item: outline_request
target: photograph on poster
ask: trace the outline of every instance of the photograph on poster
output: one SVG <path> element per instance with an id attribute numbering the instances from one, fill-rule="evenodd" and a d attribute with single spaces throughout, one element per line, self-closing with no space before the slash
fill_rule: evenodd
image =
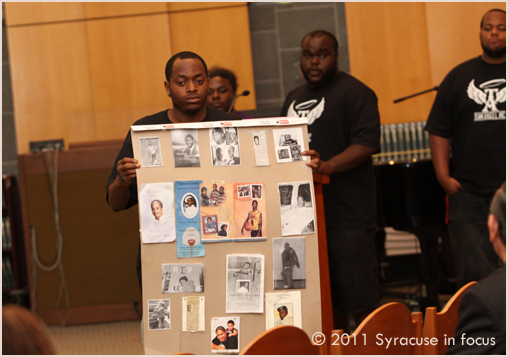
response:
<path id="1" fill-rule="evenodd" d="M 205 255 L 205 249 L 201 239 L 201 222 L 200 211 L 197 197 L 199 196 L 199 188 L 202 181 L 175 181 L 175 202 L 177 202 L 175 209 L 176 219 L 176 232 L 177 258 L 196 257 L 201 257 Z"/>
<path id="2" fill-rule="evenodd" d="M 252 198 L 255 199 L 261 199 L 262 197 L 262 189 L 261 185 L 252 185 Z"/>
<path id="3" fill-rule="evenodd" d="M 256 166 L 269 166 L 269 161 L 266 136 L 266 131 L 252 131 L 251 133 L 253 140 L 252 140 L 256 162 Z"/>
<path id="4" fill-rule="evenodd" d="M 210 197 L 208 193 L 208 187 L 204 185 L 200 187 L 200 203 L 201 207 L 207 207 L 211 205 L 210 202 Z"/>
<path id="5" fill-rule="evenodd" d="M 156 300 L 148 300 L 148 315 L 149 319 L 148 326 L 148 330 L 164 330 L 171 329 L 170 306 L 170 299 L 160 299 Z"/>
<path id="6" fill-rule="evenodd" d="M 263 183 L 255 182 L 250 183 L 235 183 L 234 185 L 236 194 L 235 197 L 234 216 L 235 238 L 245 238 L 241 240 L 266 240 L 266 203 L 261 193 L 261 198 L 254 199 L 252 195 L 252 187 L 257 186 L 258 191 L 262 193 L 264 191 L 263 187 Z"/>
<path id="7" fill-rule="evenodd" d="M 276 152 L 277 162 L 282 163 L 292 162 L 305 160 L 301 153 L 303 151 L 305 151 L 304 145 L 303 134 L 302 128 L 286 128 L 284 129 L 279 129 L 273 130 L 274 143 Z"/>
<path id="8" fill-rule="evenodd" d="M 227 255 L 226 309 L 226 313 L 263 313 L 264 282 L 264 256 L 260 254 Z"/>
<path id="9" fill-rule="evenodd" d="M 237 187 L 237 193 L 238 197 L 250 197 L 251 195 L 251 185 L 242 185 Z"/>
<path id="10" fill-rule="evenodd" d="M 266 317 L 266 328 L 267 330 L 274 327 L 282 325 L 291 325 L 302 328 L 301 301 L 301 295 L 300 291 L 293 291 L 289 292 L 266 293 L 265 299 Z"/>
<path id="11" fill-rule="evenodd" d="M 229 225 L 229 223 L 221 222 L 218 223 L 219 230 L 217 233 L 217 237 L 228 237 Z"/>
<path id="12" fill-rule="evenodd" d="M 143 243 L 158 243 L 171 242 L 176 239 L 175 224 L 174 203 L 173 182 L 161 183 L 141 184 L 139 190 L 139 201 L 140 223 L 141 239 Z"/>
<path id="13" fill-rule="evenodd" d="M 241 350 L 239 344 L 240 338 L 240 317 L 236 316 L 228 316 L 224 317 L 215 317 L 211 319 L 211 353 L 237 353 Z"/>
<path id="14" fill-rule="evenodd" d="M 200 159 L 199 150 L 198 133 L 196 129 L 176 129 L 170 130 L 174 157 L 175 167 L 200 167 Z"/>
<path id="15" fill-rule="evenodd" d="M 143 167 L 154 167 L 163 166 L 162 155 L 161 150 L 160 141 L 159 137 L 149 137 L 145 138 L 139 138 L 142 166 Z"/>
<path id="16" fill-rule="evenodd" d="M 233 225 L 234 219 L 234 213 L 233 184 L 219 181 L 214 181 L 211 183 L 204 183 L 200 185 L 200 189 L 207 188 L 207 194 L 210 187 L 212 190 L 208 200 L 209 204 L 208 206 L 201 206 L 200 211 L 202 232 L 204 233 L 202 239 L 204 243 L 219 242 L 231 242 L 234 235 Z M 209 222 L 208 217 L 212 217 L 212 221 L 216 227 L 215 231 L 211 231 L 206 224 L 213 225 Z"/>
<path id="17" fill-rule="evenodd" d="M 204 292 L 204 264 L 162 264 L 162 293 Z"/>
<path id="18" fill-rule="evenodd" d="M 226 145 L 235 145 L 235 146 L 239 145 L 238 133 L 238 129 L 233 127 L 228 127 L 230 128 L 225 128 Z"/>
<path id="19" fill-rule="evenodd" d="M 213 147 L 213 146 L 218 147 L 224 147 L 226 144 L 226 136 L 223 128 L 211 128 L 209 129 L 210 141 L 210 146 Z"/>
<path id="20" fill-rule="evenodd" d="M 214 234 L 218 233 L 217 221 L 217 217 L 216 215 L 213 215 L 209 216 L 202 216 L 202 218 L 203 230 L 204 234 Z"/>
<path id="21" fill-rule="evenodd" d="M 228 155 L 226 164 L 232 166 L 236 166 L 240 165 L 240 155 L 239 146 L 229 145 L 227 148 Z"/>
<path id="22" fill-rule="evenodd" d="M 194 218 L 199 211 L 199 209 L 197 204 L 197 200 L 194 194 L 190 193 L 189 193 L 184 196 L 182 201 L 181 204 L 181 209 L 185 217 L 190 218 Z"/>
<path id="23" fill-rule="evenodd" d="M 278 188 L 280 204 L 282 231 L 282 236 L 304 234 L 310 234 L 315 233 L 315 223 L 313 197 L 311 190 L 311 182 L 293 182 L 291 183 L 279 183 Z"/>
<path id="24" fill-rule="evenodd" d="M 225 154 L 226 146 L 212 146 L 211 150 L 212 156 L 212 165 L 215 166 L 226 166 L 227 164 L 227 160 L 225 156 Z"/>
<path id="25" fill-rule="evenodd" d="M 205 331 L 205 296 L 192 296 L 190 297 L 182 297 L 182 331 L 192 332 L 197 331 Z"/>
<path id="26" fill-rule="evenodd" d="M 296 237 L 294 238 L 273 238 L 272 242 L 273 254 L 273 290 L 298 289 L 302 289 L 306 288 L 306 267 L 305 244 L 305 237 Z"/>

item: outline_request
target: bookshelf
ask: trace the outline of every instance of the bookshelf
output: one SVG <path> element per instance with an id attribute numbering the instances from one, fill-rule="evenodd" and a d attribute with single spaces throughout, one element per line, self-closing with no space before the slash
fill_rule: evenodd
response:
<path id="1" fill-rule="evenodd" d="M 2 300 L 3 304 L 12 303 L 24 303 L 18 299 L 24 294 L 20 294 L 20 290 L 26 289 L 27 285 L 27 275 L 23 236 L 18 183 L 15 176 L 2 175 L 2 180 Z"/>

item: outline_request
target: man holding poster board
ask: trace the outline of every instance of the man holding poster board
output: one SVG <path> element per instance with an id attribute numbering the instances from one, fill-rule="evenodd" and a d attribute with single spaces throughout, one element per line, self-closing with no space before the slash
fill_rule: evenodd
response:
<path id="1" fill-rule="evenodd" d="M 192 52 L 180 52 L 171 57 L 166 65 L 165 72 L 166 80 L 164 84 L 167 94 L 172 100 L 173 108 L 148 116 L 137 121 L 132 125 L 145 125 L 230 120 L 243 119 L 240 116 L 205 107 L 208 93 L 208 73 L 206 64 L 200 56 Z M 130 208 L 138 202 L 136 171 L 141 165 L 134 157 L 131 136 L 129 132 L 116 159 L 106 185 L 107 193 L 107 202 L 115 212 Z M 138 250 L 137 272 L 139 285 L 141 289 L 141 256 Z"/>

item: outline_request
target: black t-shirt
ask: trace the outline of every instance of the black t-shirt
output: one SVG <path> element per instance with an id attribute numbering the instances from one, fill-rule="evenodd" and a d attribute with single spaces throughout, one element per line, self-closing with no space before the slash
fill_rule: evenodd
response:
<path id="1" fill-rule="evenodd" d="M 125 139 L 122 147 L 114 163 L 113 167 L 106 184 L 106 198 L 108 201 L 108 188 L 114 181 L 117 175 L 117 171 L 116 170 L 118 161 L 125 157 L 134 158 L 131 135 L 129 130 Z M 220 121 L 242 120 L 241 116 L 210 108 L 206 108 L 207 110 L 205 118 L 204 117 L 203 122 Z M 136 121 L 133 125 L 144 125 L 167 124 L 172 123 L 167 116 L 167 110 L 164 110 L 155 114 L 147 116 Z M 124 209 L 127 209 L 138 203 L 137 180 L 135 177 L 129 187 L 130 196 L 128 204 Z M 141 279 L 141 264 L 140 247 L 138 251 L 137 269 L 138 281 L 141 289 L 142 288 Z"/>
<path id="2" fill-rule="evenodd" d="M 345 72 L 339 72 L 331 81 L 321 88 L 312 88 L 305 84 L 291 91 L 286 98 L 281 115 L 291 117 L 307 117 L 309 121 L 308 125 L 310 148 L 316 150 L 323 160 L 328 160 L 342 152 L 351 145 L 356 144 L 372 147 L 379 151 L 380 147 L 380 121 L 376 95 L 373 91 L 360 81 Z M 372 160 L 368 159 L 353 169 L 330 176 L 330 184 L 323 186 L 327 227 L 350 228 L 376 228 L 376 202 L 375 179 Z"/>
<path id="3" fill-rule="evenodd" d="M 506 63 L 495 65 L 486 63 L 479 56 L 457 66 L 447 75 L 440 86 L 426 125 L 425 129 L 434 135 L 451 139 L 452 161 L 453 171 L 452 176 L 460 182 L 465 189 L 473 193 L 485 196 L 491 196 L 495 191 L 506 179 Z"/>

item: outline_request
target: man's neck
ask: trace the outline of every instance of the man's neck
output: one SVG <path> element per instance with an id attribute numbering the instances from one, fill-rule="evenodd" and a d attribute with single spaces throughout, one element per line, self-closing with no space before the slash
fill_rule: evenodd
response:
<path id="1" fill-rule="evenodd" d="M 501 64 L 506 62 L 506 55 L 499 57 L 493 57 L 489 55 L 484 52 L 481 56 L 482 60 L 490 64 Z"/>
<path id="2" fill-rule="evenodd" d="M 185 113 L 175 108 L 167 110 L 167 115 L 170 121 L 174 123 L 202 122 L 206 116 L 207 110 L 205 106 L 198 111 L 194 113 Z"/>

